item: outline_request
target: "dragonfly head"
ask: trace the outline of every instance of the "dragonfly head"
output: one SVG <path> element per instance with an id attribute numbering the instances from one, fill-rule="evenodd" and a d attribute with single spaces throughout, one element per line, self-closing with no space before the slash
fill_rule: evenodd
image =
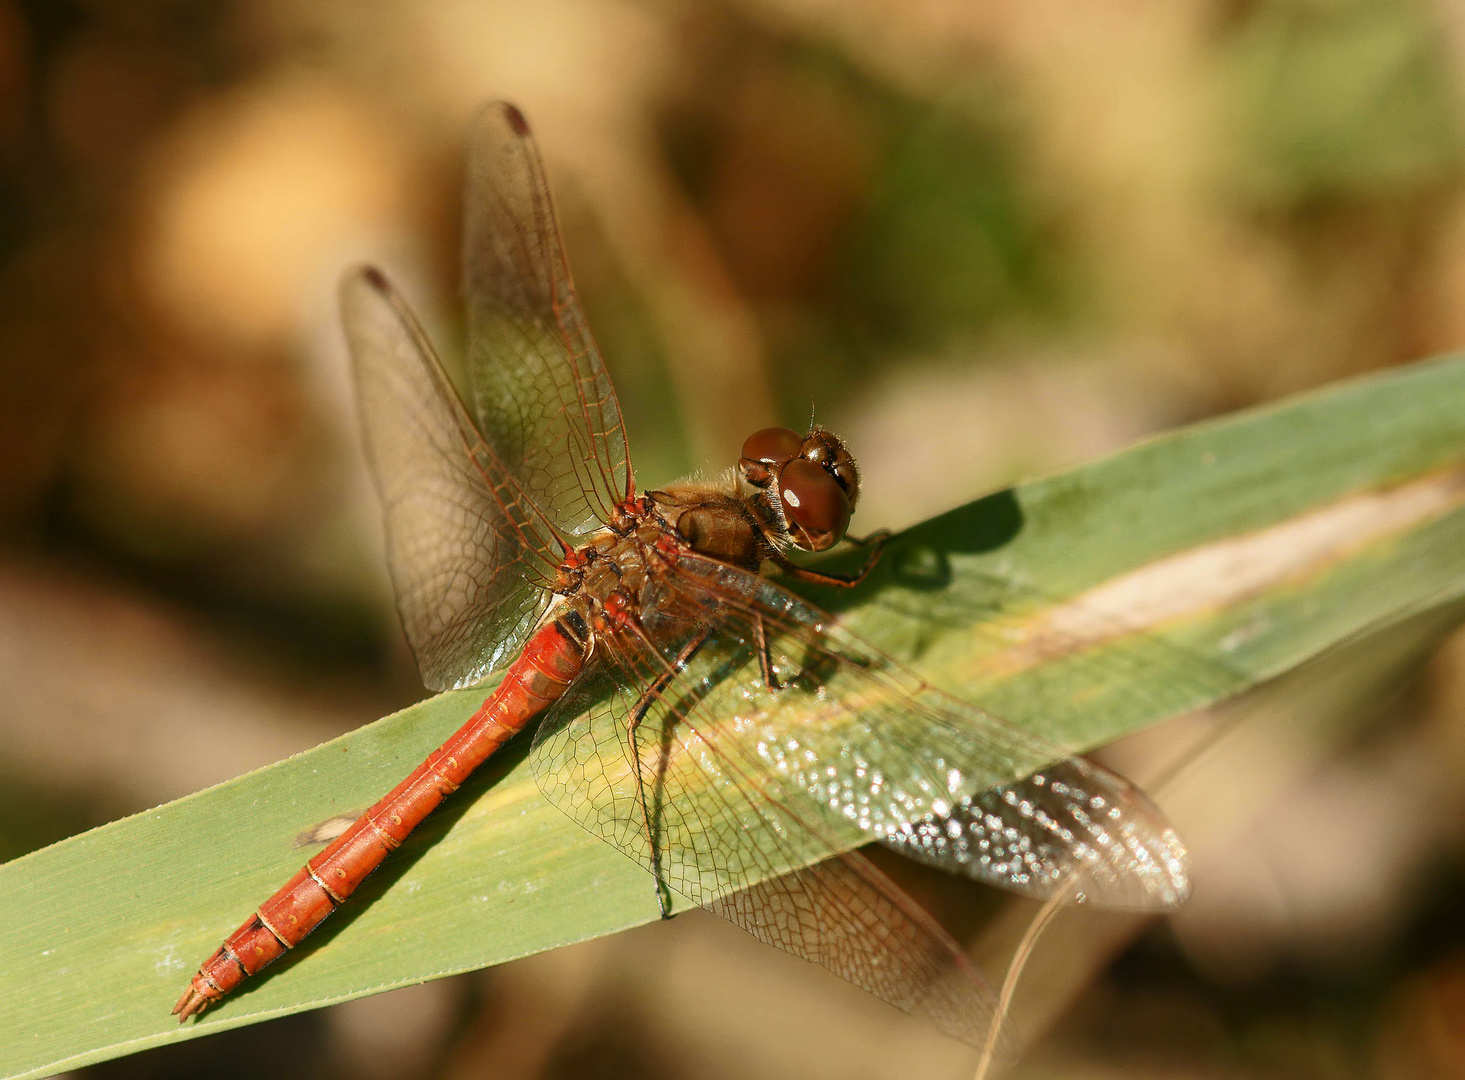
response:
<path id="1" fill-rule="evenodd" d="M 744 481 L 764 495 L 787 526 L 788 537 L 796 546 L 811 551 L 825 551 L 844 537 L 859 494 L 859 473 L 853 458 L 837 435 L 815 427 L 806 436 L 785 428 L 766 428 L 751 435 L 744 443 L 739 468 Z"/>

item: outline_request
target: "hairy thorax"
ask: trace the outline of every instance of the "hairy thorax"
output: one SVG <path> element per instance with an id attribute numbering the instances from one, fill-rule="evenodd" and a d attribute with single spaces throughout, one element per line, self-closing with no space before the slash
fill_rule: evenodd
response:
<path id="1" fill-rule="evenodd" d="M 658 572 L 673 562 L 687 550 L 756 573 L 770 546 L 767 529 L 749 500 L 738 492 L 735 479 L 719 482 L 692 480 L 680 482 L 629 500 L 617 507 L 608 526 L 591 535 L 562 562 L 554 591 L 565 598 L 557 613 L 574 612 L 590 626 L 602 624 L 604 611 L 655 607 L 652 596 Z"/>
<path id="2" fill-rule="evenodd" d="M 682 481 L 647 494 L 658 514 L 676 536 L 695 552 L 756 573 L 770 544 L 772 524 L 759 514 L 752 499 L 740 493 L 736 480 L 730 476 L 720 482 L 697 480 Z"/>

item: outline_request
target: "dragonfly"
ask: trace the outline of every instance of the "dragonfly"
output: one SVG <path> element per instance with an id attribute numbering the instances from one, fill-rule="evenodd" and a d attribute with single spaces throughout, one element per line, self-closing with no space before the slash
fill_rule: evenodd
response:
<path id="1" fill-rule="evenodd" d="M 1068 887 L 1096 904 L 1151 911 L 1178 906 L 1190 889 L 1185 847 L 1153 803 L 1130 781 L 931 685 L 786 587 L 788 580 L 850 587 L 876 563 L 881 539 L 866 541 L 864 568 L 845 576 L 802 565 L 795 556 L 845 543 L 860 493 L 858 466 L 842 440 L 826 430 L 762 429 L 749 437 L 728 473 L 638 492 L 617 397 L 572 284 L 542 160 L 523 114 L 509 103 L 492 103 L 473 121 L 467 157 L 463 267 L 467 311 L 466 392 L 459 391 L 409 307 L 381 270 L 360 266 L 344 279 L 340 299 L 360 402 L 364 441 L 384 509 L 388 560 L 402 624 L 428 688 L 476 687 L 507 664 L 506 673 L 466 724 L 273 894 L 202 964 L 173 1010 L 181 1022 L 197 1016 L 306 937 L 453 791 L 508 740 L 538 720 L 529 762 L 547 801 L 647 869 L 663 916 L 679 897 L 724 916 L 765 942 L 813 962 L 955 1037 L 978 1044 L 993 1014 L 992 993 L 957 941 L 855 848 L 873 839 L 939 868 L 1039 898 Z"/>

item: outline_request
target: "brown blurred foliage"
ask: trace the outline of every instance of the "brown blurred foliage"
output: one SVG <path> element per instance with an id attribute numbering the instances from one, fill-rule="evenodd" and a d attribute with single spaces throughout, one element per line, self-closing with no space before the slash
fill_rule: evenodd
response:
<path id="1" fill-rule="evenodd" d="M 221 779 L 218 762 L 262 764 L 411 699 L 419 690 L 392 616 L 334 307 L 334 281 L 353 260 L 381 261 L 452 330 L 461 129 L 482 99 L 514 99 L 533 121 L 557 189 L 572 263 L 622 398 L 643 481 L 728 463 L 747 430 L 816 417 L 847 434 L 867 473 L 861 519 L 897 528 L 1017 478 L 1097 454 L 1149 431 L 1457 346 L 1465 337 L 1465 8 L 1446 0 L 376 0 L 0 0 L 0 806 L 0 857 Z M 1462 651 L 1458 641 L 1382 713 L 1374 698 L 1273 700 L 1269 714 L 1330 720 L 1256 729 L 1206 767 L 1226 824 L 1197 838 L 1197 861 L 1213 884 L 1190 912 L 1131 946 L 1136 925 L 1054 932 L 1084 977 L 1052 983 L 1037 1027 L 1056 1022 L 1023 1076 L 1465 1077 L 1465 941 L 1461 934 Z M 483 973 L 91 1068 L 89 1075 L 513 1076 L 965 1075 L 969 1056 L 833 983 L 695 917 Z M 968 891 L 912 873 L 906 880 L 933 905 L 977 904 Z M 1280 761 L 1267 786 L 1234 799 L 1236 765 Z"/>

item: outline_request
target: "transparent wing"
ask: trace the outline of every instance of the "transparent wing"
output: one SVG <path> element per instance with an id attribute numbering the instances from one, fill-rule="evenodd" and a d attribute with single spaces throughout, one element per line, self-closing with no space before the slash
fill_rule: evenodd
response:
<path id="1" fill-rule="evenodd" d="M 661 603 L 682 619 L 715 623 L 723 635 L 755 644 L 761 631 L 772 671 L 783 690 L 763 688 L 758 664 L 708 690 L 704 706 L 714 715 L 737 716 L 746 729 L 745 741 L 766 767 L 867 833 L 913 850 L 913 837 L 923 836 L 925 861 L 1027 893 L 1050 892 L 1062 875 L 1073 871 L 1092 899 L 1110 905 L 1154 909 L 1174 906 L 1188 893 L 1188 869 L 1181 841 L 1151 802 L 1123 778 L 931 686 L 772 581 L 700 557 L 683 555 L 665 587 L 676 591 Z M 1001 838 L 1005 853 L 1032 856 L 1026 871 L 1045 870 L 1047 885 L 1019 870 L 982 862 L 982 842 Z M 963 826 L 974 847 L 940 846 L 930 839 L 938 827 L 950 838 L 953 823 Z"/>
<path id="2" fill-rule="evenodd" d="M 616 396 L 580 307 L 568 269 L 541 159 L 523 116 L 512 104 L 492 103 L 477 114 L 468 149 L 463 276 L 468 313 L 468 374 L 475 417 L 498 457 L 553 524 L 566 536 L 579 535 L 607 521 L 613 507 L 630 494 L 630 463 Z"/>
<path id="3" fill-rule="evenodd" d="M 858 853 L 850 852 L 803 869 L 769 879 L 704 905 L 764 942 L 819 965 L 909 1014 L 928 1016 L 942 1033 L 979 1047 L 995 1012 L 995 999 L 988 985 L 954 941 L 901 890 Z"/>
<path id="4" fill-rule="evenodd" d="M 1181 904 L 1189 894 L 1188 859 L 1182 841 L 1144 794 L 1127 780 L 1080 757 L 1050 764 L 1032 776 L 961 801 L 946 814 L 929 816 L 881 839 L 885 846 L 942 870 L 1043 900 L 1065 885 L 1071 885 L 1074 897 L 1106 907 L 1144 911 L 1170 910 Z"/>
<path id="5" fill-rule="evenodd" d="M 717 739 L 724 752 L 735 746 L 749 773 L 775 777 L 785 789 L 796 789 L 860 837 L 887 839 L 910 849 L 918 835 L 926 861 L 1024 892 L 1052 890 L 1056 874 L 1076 873 L 1091 898 L 1107 904 L 1148 909 L 1174 906 L 1189 888 L 1184 848 L 1157 809 L 1125 779 L 934 688 L 772 581 L 702 557 L 683 553 L 673 571 L 659 576 L 645 605 L 645 630 L 655 642 L 684 640 L 690 628 L 704 628 L 711 636 L 685 665 L 663 646 L 666 666 L 682 668 L 661 696 L 669 699 L 696 696 L 700 716 L 718 717 Z M 950 838 L 954 821 L 974 846 L 938 845 L 931 837 L 937 827 Z M 999 867 L 999 859 L 1018 851 L 1030 859 L 1025 869 Z M 984 864 L 982 842 L 1000 838 L 1005 850 Z M 1046 885 L 1030 876 L 1042 869 Z"/>
<path id="6" fill-rule="evenodd" d="M 357 384 L 364 440 L 384 510 L 389 565 L 403 626 L 427 687 L 438 690 L 474 684 L 518 651 L 551 597 L 544 587 L 559 559 L 553 536 L 517 484 L 479 434 L 423 332 L 398 293 L 378 270 L 360 267 L 348 274 L 341 285 L 341 306 Z"/>
<path id="7" fill-rule="evenodd" d="M 1184 853 L 1164 819 L 1126 781 L 931 687 L 782 588 L 755 575 L 685 552 L 646 588 L 639 626 L 608 629 L 597 637 L 600 677 L 543 724 L 532 753 L 536 777 L 547 798 L 577 821 L 659 875 L 669 888 L 738 922 L 761 939 L 822 964 L 900 1007 L 929 1014 L 945 1031 L 967 1039 L 984 1024 L 989 998 L 945 935 L 861 860 L 815 863 L 872 837 L 902 843 L 932 824 L 977 820 L 1016 850 L 1041 849 L 1026 870 L 1078 875 L 1107 901 L 1143 908 L 1165 907 L 1186 888 Z M 928 840 L 922 849 L 928 861 L 1030 893 L 1054 887 L 994 868 Z M 1102 855 L 1089 858 L 1085 845 L 1101 846 Z"/>
<path id="8" fill-rule="evenodd" d="M 691 698 L 674 691 L 643 696 L 631 688 L 651 685 L 664 670 L 665 658 L 645 641 L 600 637 L 600 679 L 541 725 L 532 756 L 536 779 L 548 799 L 576 821 L 646 867 L 674 891 L 745 928 L 758 939 L 822 966 L 907 1012 L 927 1015 L 942 1031 L 975 1045 L 985 1033 L 993 1011 L 993 997 L 979 974 L 945 932 L 865 859 L 854 853 L 828 858 L 855 839 L 843 823 L 748 760 L 743 746 L 723 734 Z"/>

